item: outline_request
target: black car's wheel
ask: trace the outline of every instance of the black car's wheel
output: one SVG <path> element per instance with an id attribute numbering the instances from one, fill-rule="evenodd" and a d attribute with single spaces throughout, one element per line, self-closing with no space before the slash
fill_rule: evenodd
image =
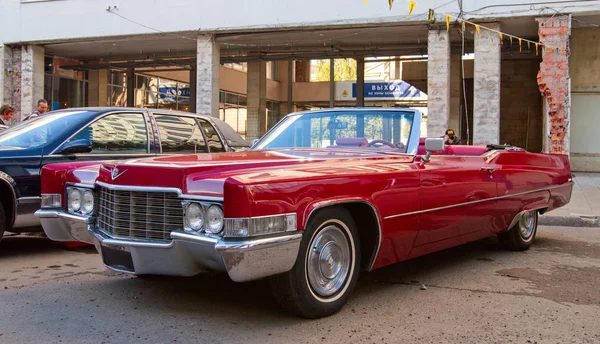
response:
<path id="1" fill-rule="evenodd" d="M 6 229 L 7 223 L 6 214 L 4 208 L 4 207 L 0 201 L 0 242 Z"/>
<path id="2" fill-rule="evenodd" d="M 331 315 L 340 310 L 347 301 L 356 284 L 359 272 L 360 260 L 360 244 L 356 226 L 351 215 L 344 208 L 330 208 L 321 211 L 311 218 L 305 229 L 298 256 L 295 264 L 291 271 L 271 278 L 271 289 L 277 301 L 282 307 L 296 315 L 307 318 L 318 318 Z"/>
<path id="3" fill-rule="evenodd" d="M 531 210 L 522 214 L 518 222 L 506 232 L 498 234 L 498 238 L 502 246 L 509 250 L 518 251 L 523 251 L 528 249 L 533 243 L 537 232 L 538 214 L 537 210 Z"/>

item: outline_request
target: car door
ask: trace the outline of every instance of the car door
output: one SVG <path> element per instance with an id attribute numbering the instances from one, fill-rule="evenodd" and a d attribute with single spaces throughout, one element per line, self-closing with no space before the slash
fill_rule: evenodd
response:
<path id="1" fill-rule="evenodd" d="M 157 153 L 153 147 L 154 136 L 151 129 L 151 124 L 145 111 L 121 111 L 110 113 L 100 116 L 79 130 L 50 154 L 43 157 L 42 164 L 78 161 L 90 161 L 121 160 L 153 156 Z M 93 149 L 85 153 L 62 153 L 62 149 L 69 143 L 78 140 L 89 140 Z"/>
<path id="2" fill-rule="evenodd" d="M 434 155 L 429 162 L 423 164 L 420 176 L 421 182 L 421 225 L 414 246 L 420 246 L 484 230 L 489 230 L 496 213 L 497 184 L 491 173 L 495 167 L 482 156 L 452 156 Z"/>

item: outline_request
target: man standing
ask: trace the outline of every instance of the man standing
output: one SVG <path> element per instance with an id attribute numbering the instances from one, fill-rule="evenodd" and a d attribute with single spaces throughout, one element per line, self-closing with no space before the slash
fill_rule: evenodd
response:
<path id="1" fill-rule="evenodd" d="M 31 119 L 42 115 L 48 110 L 48 102 L 44 99 L 40 99 L 37 103 L 37 108 L 31 115 L 24 119 L 25 120 Z"/>

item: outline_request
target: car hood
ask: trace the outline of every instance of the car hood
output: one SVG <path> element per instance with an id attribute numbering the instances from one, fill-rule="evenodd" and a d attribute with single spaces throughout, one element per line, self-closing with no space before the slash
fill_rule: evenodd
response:
<path id="1" fill-rule="evenodd" d="M 105 163 L 101 166 L 97 181 L 108 184 L 133 186 L 174 187 L 180 189 L 185 193 L 217 196 L 222 194 L 224 180 L 230 178 L 244 184 L 324 177 L 361 173 L 372 173 L 391 169 L 390 163 L 397 162 L 399 166 L 407 166 L 414 158 L 408 155 L 352 150 L 280 149 L 282 150 L 262 150 L 227 153 L 166 156 Z M 369 165 L 368 170 L 363 167 Z"/>

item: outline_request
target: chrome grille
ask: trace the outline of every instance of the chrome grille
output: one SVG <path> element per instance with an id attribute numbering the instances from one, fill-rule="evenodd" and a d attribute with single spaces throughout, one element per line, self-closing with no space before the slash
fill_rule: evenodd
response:
<path id="1" fill-rule="evenodd" d="M 182 201 L 175 193 L 155 192 L 111 190 L 100 186 L 97 204 L 97 227 L 111 236 L 120 238 L 143 239 L 170 241 L 170 232 L 174 230 L 180 230 L 184 229 Z"/>

